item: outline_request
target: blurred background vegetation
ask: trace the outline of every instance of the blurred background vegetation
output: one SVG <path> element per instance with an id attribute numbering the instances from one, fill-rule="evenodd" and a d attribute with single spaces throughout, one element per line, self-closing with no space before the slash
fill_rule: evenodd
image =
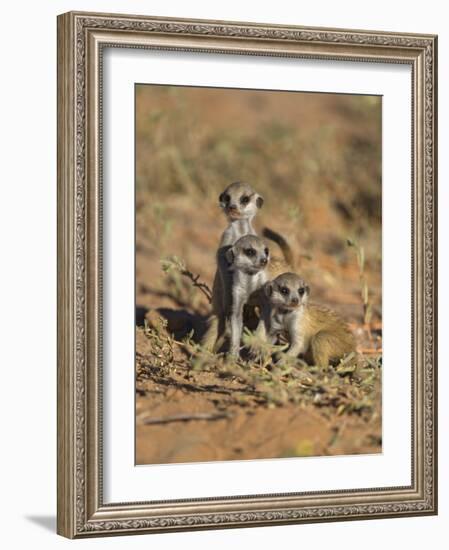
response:
<path id="1" fill-rule="evenodd" d="M 375 319 L 381 318 L 381 97 L 375 96 L 141 85 L 136 89 L 136 125 L 137 303 L 146 308 L 169 306 L 172 301 L 165 291 L 167 282 L 160 269 L 160 258 L 175 254 L 211 285 L 214 269 L 214 255 L 225 221 L 218 208 L 218 195 L 231 181 L 244 180 L 252 184 L 265 198 L 265 205 L 255 220 L 258 229 L 265 225 L 285 235 L 294 249 L 300 273 L 310 282 L 313 298 L 335 307 L 355 321 L 361 319 L 360 272 L 355 252 L 346 242 L 349 238 L 363 248 L 364 260 L 363 268 Z M 207 309 L 206 303 L 199 294 L 195 308 L 204 313 Z"/>

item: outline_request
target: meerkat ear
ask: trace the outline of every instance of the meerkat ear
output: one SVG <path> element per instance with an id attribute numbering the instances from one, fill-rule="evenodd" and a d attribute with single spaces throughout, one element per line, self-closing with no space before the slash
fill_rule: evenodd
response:
<path id="1" fill-rule="evenodd" d="M 256 201 L 256 205 L 259 209 L 263 206 L 264 202 L 263 196 L 257 195 Z"/>
<path id="2" fill-rule="evenodd" d="M 267 297 L 271 297 L 273 292 L 273 285 L 271 282 L 267 282 L 264 287 L 264 291 Z"/>
<path id="3" fill-rule="evenodd" d="M 226 260 L 228 263 L 228 265 L 232 265 L 234 261 L 234 252 L 232 248 L 232 247 L 225 252 L 225 256 Z"/>

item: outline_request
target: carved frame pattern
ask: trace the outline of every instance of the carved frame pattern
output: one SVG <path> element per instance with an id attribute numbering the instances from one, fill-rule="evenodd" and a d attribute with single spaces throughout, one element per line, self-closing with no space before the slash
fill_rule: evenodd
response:
<path id="1" fill-rule="evenodd" d="M 58 533 L 68 537 L 262 525 L 432 514 L 437 512 L 436 415 L 436 123 L 436 36 L 375 32 L 184 20 L 72 12 L 58 17 L 58 520 Z M 407 63 L 412 66 L 413 192 L 413 347 L 412 485 L 408 487 L 382 488 L 295 494 L 250 496 L 140 503 L 102 504 L 101 386 L 101 207 L 101 122 L 102 50 L 104 46 L 150 48 L 230 54 L 305 57 L 366 62 Z"/>

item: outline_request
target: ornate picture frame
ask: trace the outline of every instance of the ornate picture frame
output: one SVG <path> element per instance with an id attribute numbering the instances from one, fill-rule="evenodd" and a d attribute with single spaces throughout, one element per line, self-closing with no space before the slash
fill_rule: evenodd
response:
<path id="1" fill-rule="evenodd" d="M 286 524 L 295 523 L 428 515 L 437 514 L 437 231 L 436 227 L 437 175 L 437 36 L 428 35 L 281 26 L 246 23 L 189 20 L 124 15 L 69 12 L 58 17 L 58 525 L 58 534 L 72 538 L 95 536 Z M 369 489 L 325 490 L 320 492 L 248 495 L 244 497 L 220 496 L 214 498 L 153 501 L 151 494 L 146 502 L 105 503 L 103 497 L 102 394 L 102 285 L 103 277 L 102 254 L 102 55 L 105 47 L 149 49 L 244 55 L 373 62 L 409 65 L 412 72 L 412 305 L 412 438 L 411 461 L 412 483 L 408 486 Z"/>

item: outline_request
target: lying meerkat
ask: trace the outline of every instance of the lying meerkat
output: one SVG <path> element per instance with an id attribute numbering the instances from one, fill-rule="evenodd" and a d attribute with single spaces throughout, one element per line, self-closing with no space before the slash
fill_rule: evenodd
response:
<path id="1" fill-rule="evenodd" d="M 243 328 L 243 310 L 245 305 L 249 303 L 267 281 L 266 267 L 269 261 L 269 250 L 264 241 L 255 235 L 247 235 L 237 240 L 235 244 L 226 251 L 225 256 L 227 263 L 227 270 L 223 282 L 223 295 L 225 299 L 223 314 L 224 318 L 220 326 L 221 331 L 218 335 L 217 345 L 221 346 L 226 336 L 230 335 L 230 344 L 229 355 L 238 356 L 240 348 L 241 337 Z"/>
<path id="2" fill-rule="evenodd" d="M 313 304 L 308 304 L 309 288 L 299 276 L 293 273 L 283 273 L 264 286 L 265 302 L 263 308 L 262 319 L 257 330 L 258 334 L 266 338 L 274 344 L 280 334 L 286 334 L 290 345 L 289 349 L 285 353 L 289 356 L 296 357 L 301 354 L 309 363 L 323 367 L 327 367 L 331 363 L 339 360 L 349 353 L 355 351 L 355 339 L 348 326 L 336 313 L 329 309 Z"/>

